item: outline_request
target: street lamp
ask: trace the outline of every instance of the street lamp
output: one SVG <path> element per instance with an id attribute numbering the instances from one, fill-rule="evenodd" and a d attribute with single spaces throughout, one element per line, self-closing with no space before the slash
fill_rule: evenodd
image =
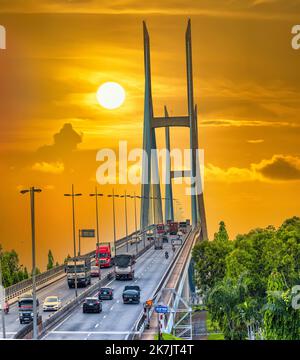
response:
<path id="1" fill-rule="evenodd" d="M 134 199 L 134 206 L 135 222 L 135 230 L 136 240 L 137 240 L 137 221 L 136 208 L 136 196 L 137 198 L 135 191 L 133 196 L 130 197 Z M 137 241 L 136 242 L 136 254 L 138 251 L 138 245 Z"/>
<path id="2" fill-rule="evenodd" d="M 124 196 L 124 201 L 125 209 L 124 207 L 125 213 L 125 218 L 126 234 L 126 240 L 127 252 L 129 252 L 128 243 L 129 239 L 128 238 L 128 227 L 127 210 L 127 197 L 131 197 L 128 195 L 127 194 L 125 189 L 124 195 L 120 195 L 120 198 L 123 198 Z"/>
<path id="3" fill-rule="evenodd" d="M 98 264 L 99 280 L 101 279 L 100 268 L 100 260 L 99 256 L 100 254 L 99 250 L 97 255 L 97 250 L 100 244 L 99 239 L 99 227 L 98 210 L 98 196 L 102 197 L 103 195 L 102 193 L 98 193 L 97 186 L 95 188 L 95 193 L 88 194 L 92 197 L 94 196 L 96 201 L 95 200 L 96 208 L 96 225 L 97 237 L 96 250 L 96 254 L 98 257 Z"/>
<path id="4" fill-rule="evenodd" d="M 112 194 L 106 196 L 111 197 L 112 197 L 113 201 L 113 226 L 114 240 L 115 256 L 117 251 L 116 246 L 116 231 L 115 214 L 115 200 L 114 202 L 115 197 L 119 197 L 119 195 L 115 195 L 114 193 L 114 189 L 112 190 Z"/>
<path id="5" fill-rule="evenodd" d="M 30 189 L 21 190 L 20 193 L 23 194 L 30 193 L 31 215 L 31 221 L 32 243 L 32 285 L 33 307 L 33 339 L 37 339 L 38 334 L 37 323 L 37 310 L 36 289 L 36 269 L 35 248 L 35 209 L 34 205 L 35 205 L 34 199 L 35 197 L 35 193 L 39 193 L 43 190 L 33 187 L 30 187 Z M 3 313 L 3 308 L 2 311 Z"/>
<path id="6" fill-rule="evenodd" d="M 64 194 L 64 196 L 68 197 L 72 197 L 72 212 L 73 230 L 73 239 L 74 255 L 74 259 L 75 277 L 75 297 L 77 297 L 77 277 L 76 258 L 76 238 L 75 219 L 75 203 L 74 198 L 83 195 L 80 193 L 74 193 L 74 186 L 72 183 L 72 193 Z"/>

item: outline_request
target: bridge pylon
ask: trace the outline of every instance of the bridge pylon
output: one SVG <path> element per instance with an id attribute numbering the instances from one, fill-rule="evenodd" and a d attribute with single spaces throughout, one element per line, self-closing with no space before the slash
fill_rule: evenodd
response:
<path id="1" fill-rule="evenodd" d="M 195 227 L 201 222 L 201 238 L 207 238 L 206 223 L 203 194 L 201 187 L 201 179 L 198 155 L 198 137 L 197 114 L 197 107 L 194 103 L 193 82 L 192 55 L 191 22 L 189 18 L 185 36 L 186 52 L 186 59 L 188 114 L 184 116 L 169 116 L 166 106 L 165 112 L 163 117 L 155 117 L 153 111 L 151 80 L 150 51 L 150 43 L 149 34 L 145 22 L 143 22 L 144 48 L 145 92 L 144 99 L 144 118 L 143 141 L 143 148 L 146 154 L 143 158 L 142 170 L 141 228 L 144 228 L 151 224 L 151 194 L 157 198 L 154 203 L 156 217 L 154 223 L 158 223 L 163 221 L 160 185 L 157 154 L 155 130 L 157 128 L 165 127 L 165 138 L 167 154 L 170 153 L 170 127 L 188 127 L 190 130 L 190 159 L 191 167 L 189 171 L 172 171 L 170 156 L 166 155 L 166 178 L 165 195 L 165 220 L 174 220 L 172 184 L 172 178 L 177 177 L 179 172 L 183 176 L 187 176 L 191 178 L 190 190 L 192 226 Z"/>

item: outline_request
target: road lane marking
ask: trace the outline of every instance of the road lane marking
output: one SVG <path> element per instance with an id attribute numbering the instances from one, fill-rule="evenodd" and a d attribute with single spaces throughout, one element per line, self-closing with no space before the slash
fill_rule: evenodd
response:
<path id="1" fill-rule="evenodd" d="M 68 316 L 54 328 L 53 331 L 54 331 L 59 327 L 70 318 L 73 314 L 73 312 L 70 312 L 72 313 Z"/>

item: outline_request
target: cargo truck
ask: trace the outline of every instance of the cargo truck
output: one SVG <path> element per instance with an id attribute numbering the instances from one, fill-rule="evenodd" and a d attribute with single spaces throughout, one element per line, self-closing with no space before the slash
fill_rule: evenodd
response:
<path id="1" fill-rule="evenodd" d="M 86 287 L 86 286 L 91 284 L 91 259 L 88 255 L 84 257 L 77 257 L 76 259 L 72 258 L 67 261 L 67 280 L 69 288 L 74 288 L 75 286 L 75 279 L 77 274 L 77 287 Z M 75 269 L 76 267 L 76 271 L 75 273 Z"/>
<path id="2" fill-rule="evenodd" d="M 24 294 L 19 297 L 18 302 L 19 318 L 20 324 L 21 324 L 33 321 L 33 298 L 32 294 Z M 38 317 L 39 313 L 39 301 L 40 300 L 36 299 L 37 315 Z"/>
<path id="3" fill-rule="evenodd" d="M 117 280 L 128 279 L 132 280 L 134 278 L 134 274 L 135 256 L 131 254 L 127 253 L 123 253 L 125 254 L 116 255 L 114 260 L 115 268 L 114 267 L 116 281 Z"/>
<path id="4" fill-rule="evenodd" d="M 169 227 L 169 234 L 172 235 L 177 235 L 178 229 L 178 222 L 170 222 Z"/>
<path id="5" fill-rule="evenodd" d="M 109 243 L 101 243 L 96 249 L 96 266 L 98 266 L 98 262 L 100 259 L 100 267 L 103 268 L 109 267 L 113 266 L 114 262 L 115 252 L 115 247 L 108 242 Z"/>
<path id="6" fill-rule="evenodd" d="M 162 236 L 157 236 L 155 239 L 154 244 L 154 248 L 155 250 L 159 250 L 163 249 L 163 236 L 161 235 Z"/>

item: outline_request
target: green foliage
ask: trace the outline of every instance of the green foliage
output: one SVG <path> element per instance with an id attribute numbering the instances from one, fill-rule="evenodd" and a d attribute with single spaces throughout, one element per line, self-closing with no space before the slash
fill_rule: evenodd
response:
<path id="1" fill-rule="evenodd" d="M 219 230 L 218 232 L 214 234 L 214 240 L 228 241 L 229 239 L 229 237 L 227 232 L 225 223 L 222 220 L 219 224 Z"/>
<path id="2" fill-rule="evenodd" d="M 0 259 L 1 263 L 2 275 L 3 286 L 6 287 L 10 286 L 18 282 L 28 278 L 28 273 L 26 268 L 23 269 L 23 266 L 19 264 L 19 260 L 18 255 L 14 250 L 10 251 L 4 251 L 2 250 L 2 246 L 0 244 Z"/>
<path id="3" fill-rule="evenodd" d="M 64 264 L 66 264 L 67 263 L 70 258 L 71 260 L 71 257 L 69 253 L 66 258 L 64 260 Z"/>
<path id="4" fill-rule="evenodd" d="M 299 339 L 299 310 L 297 314 L 291 307 L 291 288 L 295 285 L 300 284 L 300 217 L 294 217 L 284 221 L 282 225 L 277 229 L 273 226 L 254 229 L 246 234 L 239 235 L 232 241 L 228 241 L 228 236 L 224 222 L 220 222 L 219 231 L 215 235 L 213 241 L 204 241 L 196 246 L 193 251 L 193 256 L 195 263 L 195 279 L 200 293 L 204 296 L 204 300 L 211 314 L 212 320 L 216 322 L 224 333 L 225 338 L 243 338 L 248 331 L 248 338 L 252 332 L 259 327 L 263 330 L 264 337 L 270 339 Z M 247 290 L 242 297 L 237 295 L 242 288 Z"/>
<path id="5" fill-rule="evenodd" d="M 247 295 L 247 288 L 243 282 L 242 277 L 237 281 L 227 278 L 218 283 L 210 292 L 207 301 L 207 305 L 213 322 L 216 321 L 219 325 L 224 335 L 224 338 L 230 340 L 242 340 L 246 339 L 247 333 L 247 328 L 240 306 L 240 304 L 245 302 Z"/>
<path id="6" fill-rule="evenodd" d="M 232 251 L 233 247 L 231 242 L 227 241 L 227 242 L 218 240 L 210 241 L 205 240 L 199 243 L 194 247 L 193 252 L 193 258 L 195 262 L 195 277 L 198 288 L 201 294 L 205 294 L 210 289 L 219 281 L 223 279 L 225 275 L 226 266 L 225 260 L 227 255 Z"/>
<path id="7" fill-rule="evenodd" d="M 207 340 L 225 340 L 224 337 L 225 336 L 221 333 L 211 333 L 210 335 L 209 333 Z"/>
<path id="8" fill-rule="evenodd" d="M 162 333 L 162 340 L 182 340 L 182 339 L 171 334 L 166 333 Z M 156 333 L 154 336 L 154 340 L 158 340 L 158 336 Z"/>
<path id="9" fill-rule="evenodd" d="M 267 303 L 264 308 L 264 315 L 263 319 L 264 323 L 264 338 L 268 340 L 292 340 L 299 339 L 300 335 L 300 317 L 299 310 L 293 309 L 291 305 L 292 299 L 291 290 L 286 288 L 286 283 L 282 275 L 278 272 L 274 272 L 269 276 L 268 285 Z"/>
<path id="10" fill-rule="evenodd" d="M 47 270 L 49 270 L 53 268 L 54 260 L 53 254 L 52 253 L 50 249 L 48 252 L 48 259 Z"/>

